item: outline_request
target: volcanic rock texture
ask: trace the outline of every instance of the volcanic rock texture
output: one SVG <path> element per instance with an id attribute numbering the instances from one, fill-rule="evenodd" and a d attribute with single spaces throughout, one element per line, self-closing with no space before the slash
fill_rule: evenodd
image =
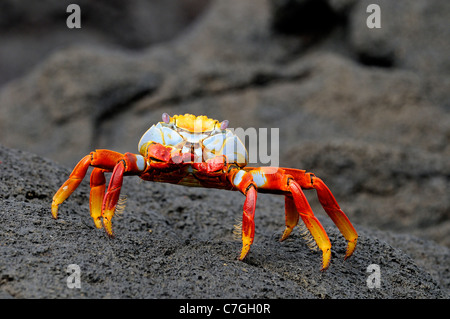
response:
<path id="1" fill-rule="evenodd" d="M 289 0 L 169 1 L 153 6 L 145 1 L 88 1 L 78 1 L 82 11 L 82 29 L 67 30 L 65 23 L 67 2 L 54 0 L 35 8 L 4 0 L 0 6 L 2 84 L 0 96 L 0 297 L 26 298 L 449 298 L 450 196 L 450 89 L 450 1 L 418 0 L 377 1 L 381 9 L 381 29 L 371 29 L 366 26 L 368 0 Z M 50 209 L 52 197 L 79 159 L 98 147 L 124 152 L 137 152 L 137 144 L 142 134 L 165 113 L 174 114 L 191 113 L 229 121 L 232 128 L 278 128 L 279 165 L 309 170 L 325 180 L 360 235 L 355 255 L 343 262 L 346 242 L 323 211 L 313 191 L 306 192 L 313 209 L 325 227 L 333 245 L 330 269 L 320 273 L 321 253 L 310 250 L 298 230 L 282 244 L 278 241 L 284 227 L 284 199 L 276 195 L 259 195 L 257 204 L 255 242 L 246 261 L 236 261 L 242 243 L 233 238 L 233 225 L 241 219 L 244 196 L 234 192 L 142 182 L 136 177 L 126 177 L 122 192 L 128 198 L 125 212 L 113 220 L 116 239 L 109 239 L 103 230 L 96 229 L 89 214 L 89 186 L 88 177 L 61 207 L 58 221 L 51 218 Z M 81 269 L 81 289 L 67 287 L 67 266 L 76 263 Z M 370 288 L 368 267 L 374 263 L 380 267 L 380 288 Z"/>

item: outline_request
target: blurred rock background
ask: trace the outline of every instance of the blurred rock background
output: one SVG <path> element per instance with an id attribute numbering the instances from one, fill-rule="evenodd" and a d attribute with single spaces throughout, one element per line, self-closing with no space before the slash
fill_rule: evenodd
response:
<path id="1" fill-rule="evenodd" d="M 225 1 L 187 0 L 75 1 L 81 8 L 81 29 L 68 29 L 66 25 L 68 1 L 57 0 L 37 1 L 2 0 L 0 5 L 0 143 L 5 146 L 25 150 L 51 159 L 71 169 L 80 158 L 95 148 L 107 148 L 122 152 L 136 152 L 140 136 L 166 112 L 170 114 L 204 114 L 220 120 L 229 119 L 231 127 L 279 128 L 280 166 L 308 169 L 324 179 L 353 223 L 396 233 L 411 234 L 450 247 L 450 142 L 450 28 L 450 2 L 445 0 L 386 1 L 338 0 L 232 0 Z M 367 6 L 376 2 L 381 8 L 381 29 L 371 29 L 366 26 Z M 307 193 L 314 210 L 320 211 L 315 195 Z"/>

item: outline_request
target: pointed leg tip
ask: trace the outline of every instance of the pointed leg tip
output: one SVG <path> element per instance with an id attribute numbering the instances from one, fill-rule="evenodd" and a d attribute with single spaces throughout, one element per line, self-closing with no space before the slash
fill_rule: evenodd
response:
<path id="1" fill-rule="evenodd" d="M 108 238 L 113 239 L 115 238 L 115 234 L 111 231 L 107 231 L 106 233 L 107 233 Z"/>
<path id="2" fill-rule="evenodd" d="M 241 253 L 241 254 L 237 259 L 237 260 L 242 261 L 244 260 L 247 254 L 245 254 Z"/>
<path id="3" fill-rule="evenodd" d="M 59 218 L 58 217 L 58 206 L 56 205 L 52 205 L 52 217 L 55 219 Z"/>
<path id="4" fill-rule="evenodd" d="M 105 218 L 103 218 L 103 226 L 109 238 L 114 238 L 115 236 L 112 229 L 112 222 Z"/>
<path id="5" fill-rule="evenodd" d="M 326 257 L 324 256 L 323 258 L 321 270 L 319 271 L 324 272 L 329 268 L 330 261 L 330 257 Z"/>
<path id="6" fill-rule="evenodd" d="M 239 258 L 237 258 L 241 261 L 245 259 L 245 258 L 248 254 L 250 249 L 250 245 L 243 245 L 241 253 Z"/>
<path id="7" fill-rule="evenodd" d="M 356 247 L 356 239 L 353 241 L 349 241 L 347 246 L 347 250 L 345 255 L 344 260 L 346 260 L 351 257 Z"/>
<path id="8" fill-rule="evenodd" d="M 322 272 L 327 270 L 329 266 L 331 257 L 331 249 L 328 249 L 323 251 L 323 259 L 322 266 L 321 270 Z"/>
<path id="9" fill-rule="evenodd" d="M 288 238 L 291 232 L 292 232 L 292 228 L 286 227 L 281 238 L 280 237 L 280 242 L 281 242 Z"/>
<path id="10" fill-rule="evenodd" d="M 94 223 L 96 227 L 96 228 L 100 229 L 103 228 L 103 225 L 101 220 L 99 219 L 94 219 Z"/>

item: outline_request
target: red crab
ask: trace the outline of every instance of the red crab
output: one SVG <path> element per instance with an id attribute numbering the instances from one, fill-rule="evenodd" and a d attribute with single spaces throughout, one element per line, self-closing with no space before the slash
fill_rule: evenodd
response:
<path id="1" fill-rule="evenodd" d="M 58 207 L 80 184 L 90 166 L 94 167 L 90 177 L 90 212 L 97 228 L 104 227 L 108 235 L 113 236 L 111 221 L 118 202 L 124 175 L 138 175 L 142 180 L 199 187 L 214 188 L 239 191 L 246 197 L 243 207 L 242 234 L 243 245 L 239 259 L 244 259 L 249 251 L 254 239 L 254 218 L 257 192 L 285 195 L 285 215 L 286 227 L 280 241 L 286 239 L 301 218 L 323 254 L 322 271 L 328 268 L 331 256 L 331 243 L 319 220 L 315 217 L 302 189 L 315 189 L 324 209 L 348 242 L 345 258 L 350 257 L 355 249 L 358 235 L 347 217 L 324 182 L 313 174 L 300 169 L 272 167 L 247 167 L 247 151 L 239 138 L 228 128 L 228 121 L 219 121 L 203 116 L 197 116 L 189 114 L 170 116 L 164 113 L 160 122 L 150 128 L 142 137 L 138 145 L 140 155 L 129 153 L 122 154 L 111 150 L 96 150 L 82 158 L 73 170 L 69 178 L 54 195 L 52 205 L 52 216 L 57 219 Z M 106 185 L 105 172 L 112 172 L 108 188 L 105 193 Z"/>

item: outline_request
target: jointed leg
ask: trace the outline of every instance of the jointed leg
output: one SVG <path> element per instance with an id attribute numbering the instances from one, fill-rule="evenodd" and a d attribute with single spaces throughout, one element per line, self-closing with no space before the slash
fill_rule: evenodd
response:
<path id="1" fill-rule="evenodd" d="M 114 215 L 116 207 L 118 202 L 123 181 L 123 177 L 125 173 L 129 175 L 138 175 L 146 169 L 146 164 L 141 155 L 135 155 L 131 153 L 125 153 L 119 161 L 115 164 L 106 193 L 103 200 L 102 207 L 103 224 L 106 231 L 109 236 L 113 237 L 113 234 L 111 221 Z"/>
<path id="2" fill-rule="evenodd" d="M 92 166 L 112 171 L 116 163 L 124 156 L 123 154 L 107 150 L 96 150 L 87 155 L 80 160 L 73 170 L 69 178 L 59 189 L 53 197 L 52 208 L 52 214 L 55 219 L 57 218 L 58 206 L 68 198 L 79 185 L 85 176 L 89 167 Z"/>
<path id="3" fill-rule="evenodd" d="M 68 198 L 79 185 L 83 179 L 91 163 L 91 155 L 87 155 L 82 159 L 79 162 L 75 167 L 70 175 L 68 180 L 62 185 L 56 193 L 53 198 L 52 205 L 52 215 L 56 220 L 58 213 L 58 206 Z"/>
<path id="4" fill-rule="evenodd" d="M 52 216 L 57 219 L 58 206 L 72 194 L 82 181 L 90 165 L 94 167 L 91 174 L 90 183 L 91 188 L 90 195 L 90 207 L 91 215 L 97 228 L 102 228 L 101 218 L 103 218 L 103 223 L 108 234 L 112 236 L 111 218 L 113 217 L 116 205 L 118 201 L 124 173 L 131 174 L 138 174 L 145 170 L 146 166 L 145 162 L 141 156 L 128 153 L 123 154 L 107 150 L 96 150 L 83 158 L 76 166 L 67 180 L 54 195 L 52 205 Z M 108 190 L 105 195 L 105 178 L 104 173 L 113 171 Z"/>
<path id="5" fill-rule="evenodd" d="M 284 241 L 289 236 L 293 229 L 298 223 L 299 219 L 299 214 L 296 207 L 293 199 L 291 195 L 286 195 L 285 198 L 285 213 L 286 227 L 280 240 L 280 241 Z"/>
<path id="6" fill-rule="evenodd" d="M 123 161 L 120 161 L 115 167 L 110 180 L 109 186 L 103 201 L 102 206 L 102 210 L 103 224 L 108 235 L 112 237 L 114 236 L 113 234 L 111 221 L 115 211 L 117 203 L 118 202 L 123 181 L 123 175 L 125 171 L 125 165 Z"/>
<path id="7" fill-rule="evenodd" d="M 351 256 L 356 246 L 358 236 L 356 231 L 346 215 L 341 209 L 333 195 L 329 189 L 320 178 L 315 177 L 317 176 L 312 175 L 312 184 L 314 188 L 317 192 L 319 200 L 322 206 L 326 212 L 336 225 L 342 234 L 348 242 L 345 258 L 346 259 Z"/>
<path id="8" fill-rule="evenodd" d="M 328 268 L 331 257 L 331 244 L 329 239 L 324 229 L 318 219 L 314 215 L 310 206 L 301 188 L 293 179 L 289 179 L 288 184 L 289 189 L 292 194 L 294 203 L 297 210 L 304 223 L 310 232 L 318 246 L 322 250 L 323 258 L 322 266 L 322 270 L 326 270 Z"/>
<path id="9" fill-rule="evenodd" d="M 328 268 L 331 256 L 331 243 L 326 233 L 318 219 L 315 216 L 299 184 L 298 179 L 305 177 L 305 171 L 294 169 L 289 169 L 268 167 L 253 168 L 249 167 L 244 170 L 251 176 L 254 183 L 258 188 L 267 192 L 278 194 L 281 193 L 285 194 L 285 209 L 286 227 L 281 238 L 281 241 L 285 240 L 292 231 L 294 227 L 298 224 L 299 218 L 301 218 L 316 242 L 318 247 L 322 250 L 323 256 L 322 271 Z"/>
<path id="10" fill-rule="evenodd" d="M 242 233 L 242 239 L 243 245 L 240 257 L 238 259 L 243 260 L 248 253 L 253 242 L 255 233 L 255 225 L 254 220 L 257 195 L 256 189 L 252 184 L 247 191 L 246 195 L 246 199 L 244 203 L 243 210 Z"/>
<path id="11" fill-rule="evenodd" d="M 229 180 L 236 188 L 238 190 L 246 196 L 243 208 L 242 231 L 242 242 L 243 244 L 239 260 L 243 260 L 247 255 L 254 240 L 255 230 L 255 225 L 254 220 L 257 197 L 256 185 L 253 181 L 253 176 L 249 173 L 243 170 L 235 169 L 229 173 Z"/>
<path id="12" fill-rule="evenodd" d="M 317 192 L 318 198 L 322 206 L 330 218 L 331 218 L 347 241 L 348 243 L 345 257 L 346 259 L 351 256 L 356 246 L 358 236 L 356 231 L 347 217 L 338 204 L 332 193 L 322 180 L 311 173 L 308 173 L 302 170 L 283 168 L 284 171 L 293 177 L 298 184 L 304 189 L 315 189 Z"/>

